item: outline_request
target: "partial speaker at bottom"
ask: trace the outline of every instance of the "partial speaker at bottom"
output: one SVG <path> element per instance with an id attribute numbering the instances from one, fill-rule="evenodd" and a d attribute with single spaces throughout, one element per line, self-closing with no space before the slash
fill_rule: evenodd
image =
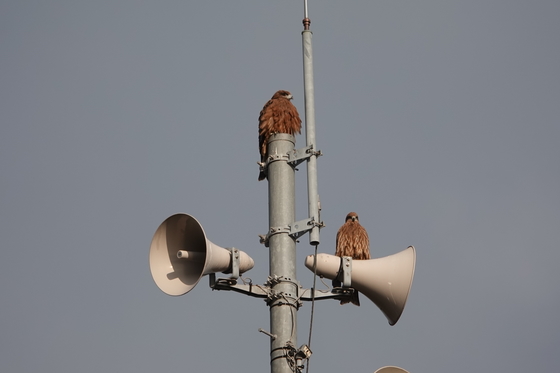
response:
<path id="1" fill-rule="evenodd" d="M 416 255 L 415 248 L 411 246 L 396 254 L 381 258 L 366 260 L 352 260 L 351 287 L 362 293 L 378 306 L 388 319 L 390 325 L 394 325 L 399 319 L 404 309 L 411 286 L 414 274 Z M 317 255 L 317 274 L 334 280 L 338 275 L 341 264 L 341 257 L 322 253 Z M 313 272 L 314 255 L 308 255 L 304 265 Z"/>
<path id="2" fill-rule="evenodd" d="M 203 229 L 199 222 L 190 215 L 179 213 L 169 217 L 159 226 L 154 235 L 150 246 L 149 263 L 152 276 L 157 286 L 168 295 L 177 296 L 185 294 L 193 289 L 204 275 L 217 272 L 232 273 L 231 251 L 216 245 L 207 239 Z M 254 262 L 252 258 L 244 252 L 239 250 L 239 273 L 245 272 L 253 268 Z"/>
<path id="3" fill-rule="evenodd" d="M 394 366 L 385 366 L 387 367 L 383 367 L 375 371 L 374 373 L 409 373 L 408 371 L 402 368 Z"/>

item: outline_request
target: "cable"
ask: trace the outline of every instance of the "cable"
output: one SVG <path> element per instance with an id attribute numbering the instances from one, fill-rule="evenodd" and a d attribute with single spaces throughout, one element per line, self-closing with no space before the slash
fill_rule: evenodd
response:
<path id="1" fill-rule="evenodd" d="M 295 320 L 296 316 L 294 312 L 293 307 L 297 307 L 297 304 L 295 305 L 292 304 L 286 297 L 284 293 L 281 293 L 281 296 L 286 302 L 285 306 L 286 305 L 290 306 L 291 316 L 292 325 L 290 337 L 290 342 L 294 336 L 295 332 L 295 326 L 296 328 Z"/>
<path id="2" fill-rule="evenodd" d="M 310 328 L 309 333 L 308 346 L 310 350 L 311 348 L 311 343 L 313 324 L 314 316 L 315 294 L 316 289 L 317 267 L 317 254 L 318 246 L 316 243 L 315 247 L 313 267 L 313 287 L 311 305 Z M 308 357 L 306 367 L 306 372 L 308 373 L 309 371 L 309 366 L 310 362 Z"/>

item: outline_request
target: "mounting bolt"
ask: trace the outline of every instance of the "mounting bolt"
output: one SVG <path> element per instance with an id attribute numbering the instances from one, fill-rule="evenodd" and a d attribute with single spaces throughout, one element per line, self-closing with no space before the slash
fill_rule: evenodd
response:
<path id="1" fill-rule="evenodd" d="M 258 331 L 269 336 L 272 340 L 274 340 L 278 337 L 277 336 L 266 331 L 261 328 L 259 328 Z"/>

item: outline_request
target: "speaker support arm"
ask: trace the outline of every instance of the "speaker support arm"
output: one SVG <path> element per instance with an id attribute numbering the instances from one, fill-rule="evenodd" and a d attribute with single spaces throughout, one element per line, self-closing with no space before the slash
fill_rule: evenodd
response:
<path id="1" fill-rule="evenodd" d="M 303 301 L 308 301 L 329 299 L 346 300 L 351 300 L 352 296 L 356 290 L 352 288 L 336 288 L 331 291 L 325 290 L 316 290 L 314 298 L 311 295 L 313 288 L 309 289 L 305 289 L 302 296 L 299 299 Z M 308 291 L 310 295 L 306 295 Z"/>
<path id="2" fill-rule="evenodd" d="M 255 285 L 251 284 L 237 284 L 237 281 L 231 278 L 227 279 L 224 278 L 218 279 L 215 278 L 215 273 L 209 275 L 210 277 L 210 287 L 214 290 L 222 290 L 233 291 L 259 298 L 268 298 L 270 289 L 265 286 Z"/>
<path id="3" fill-rule="evenodd" d="M 216 279 L 215 273 L 209 274 L 209 286 L 214 290 L 232 291 L 258 298 L 268 299 L 273 297 L 271 289 L 268 285 L 255 285 L 251 283 L 247 284 L 238 284 L 236 279 L 228 278 L 224 278 Z M 297 300 L 300 301 L 308 301 L 330 299 L 344 300 L 346 299 L 350 300 L 353 294 L 356 290 L 352 288 L 336 288 L 331 291 L 325 290 L 316 290 L 313 298 L 312 294 L 313 288 L 309 289 L 305 289 L 298 287 L 299 294 Z"/>

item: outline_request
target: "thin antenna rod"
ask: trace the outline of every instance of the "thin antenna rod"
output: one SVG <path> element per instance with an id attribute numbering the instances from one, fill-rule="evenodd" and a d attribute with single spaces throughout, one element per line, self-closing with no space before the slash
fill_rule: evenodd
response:
<path id="1" fill-rule="evenodd" d="M 315 140 L 315 123 L 314 100 L 313 68 L 312 51 L 312 33 L 309 28 L 311 21 L 307 16 L 307 0 L 304 0 L 305 4 L 305 17 L 303 20 L 304 30 L 302 33 L 303 55 L 304 87 L 305 111 L 305 122 L 307 146 L 311 148 L 311 155 L 307 161 L 308 207 L 309 217 L 314 224 L 310 232 L 310 245 L 314 246 L 320 244 L 319 233 L 321 223 L 319 213 L 319 200 L 317 184 L 317 169 L 316 164 L 318 152 Z"/>
<path id="2" fill-rule="evenodd" d="M 307 0 L 304 0 L 304 18 L 303 20 L 304 30 L 309 30 L 310 25 L 311 21 L 310 21 L 308 13 L 308 9 Z"/>

